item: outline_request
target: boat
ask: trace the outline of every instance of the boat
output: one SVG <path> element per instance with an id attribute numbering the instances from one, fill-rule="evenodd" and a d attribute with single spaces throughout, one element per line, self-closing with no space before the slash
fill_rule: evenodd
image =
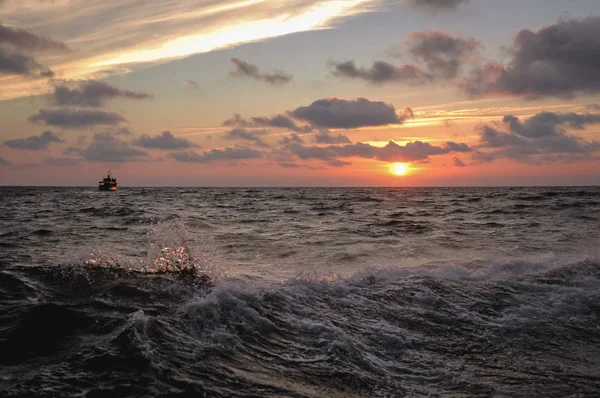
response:
<path id="1" fill-rule="evenodd" d="M 103 180 L 99 182 L 99 190 L 102 191 L 116 191 L 117 189 L 117 182 L 115 178 L 113 178 L 111 173 L 109 170 L 107 177 L 103 178 Z"/>

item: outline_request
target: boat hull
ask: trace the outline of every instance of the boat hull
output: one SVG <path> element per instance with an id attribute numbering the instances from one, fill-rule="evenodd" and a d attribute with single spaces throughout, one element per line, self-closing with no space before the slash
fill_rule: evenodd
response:
<path id="1" fill-rule="evenodd" d="M 117 189 L 117 185 L 110 185 L 102 184 L 100 185 L 99 186 L 99 191 L 116 191 Z"/>

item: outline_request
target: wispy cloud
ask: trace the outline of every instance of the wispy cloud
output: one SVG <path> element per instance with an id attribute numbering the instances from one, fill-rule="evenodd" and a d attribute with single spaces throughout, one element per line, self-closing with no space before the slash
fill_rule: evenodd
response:
<path id="1" fill-rule="evenodd" d="M 186 86 L 187 87 L 192 89 L 199 90 L 199 84 L 194 80 L 185 80 L 184 83 Z"/>
<path id="2" fill-rule="evenodd" d="M 133 64 L 161 62 L 299 32 L 330 28 L 342 18 L 369 11 L 371 6 L 381 0 L 309 0 L 298 2 L 275 0 L 225 0 L 220 2 L 191 0 L 157 2 L 150 7 L 140 0 L 115 0 L 108 2 L 91 2 L 87 0 L 59 0 L 44 2 L 37 0 L 22 0 L 18 2 L 7 2 L 3 7 L 3 20 L 19 21 L 19 28 L 30 30 L 41 37 L 51 36 L 53 42 L 64 42 L 72 51 L 60 57 L 39 57 L 41 63 L 48 66 L 61 79 L 98 79 L 115 72 L 129 71 Z M 49 92 L 50 86 L 35 84 L 22 77 L 9 76 L 0 79 L 3 88 L 0 99 L 4 99 Z"/>

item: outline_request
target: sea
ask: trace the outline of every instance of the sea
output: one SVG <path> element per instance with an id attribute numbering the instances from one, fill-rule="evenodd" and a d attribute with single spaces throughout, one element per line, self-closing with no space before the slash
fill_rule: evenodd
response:
<path id="1" fill-rule="evenodd" d="M 404 188 L 120 188 L 115 192 L 99 192 L 94 188 L 0 187 L 0 396 L 66 397 L 600 397 L 600 187 Z"/>

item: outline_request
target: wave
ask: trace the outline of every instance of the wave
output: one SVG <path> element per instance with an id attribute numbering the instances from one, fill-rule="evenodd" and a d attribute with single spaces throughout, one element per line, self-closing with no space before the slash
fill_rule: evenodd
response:
<path id="1" fill-rule="evenodd" d="M 336 274 L 303 273 L 280 284 L 225 278 L 212 285 L 192 286 L 177 273 L 155 274 L 106 267 L 80 267 L 89 280 L 86 299 L 66 295 L 48 275 L 69 280 L 69 271 L 52 271 L 33 267 L 8 272 L 22 283 L 14 289 L 31 297 L 27 303 L 10 302 L 10 322 L 3 318 L 0 345 L 11 353 L 5 363 L 12 366 L 0 384 L 0 391 L 24 395 L 42 384 L 49 395 L 83 394 L 168 395 L 203 394 L 211 396 L 425 396 L 433 395 L 504 396 L 542 396 L 587 395 L 597 392 L 600 345 L 600 260 L 594 257 L 566 262 L 520 259 L 497 261 L 484 268 L 470 269 L 462 267 L 370 268 L 346 277 Z"/>

